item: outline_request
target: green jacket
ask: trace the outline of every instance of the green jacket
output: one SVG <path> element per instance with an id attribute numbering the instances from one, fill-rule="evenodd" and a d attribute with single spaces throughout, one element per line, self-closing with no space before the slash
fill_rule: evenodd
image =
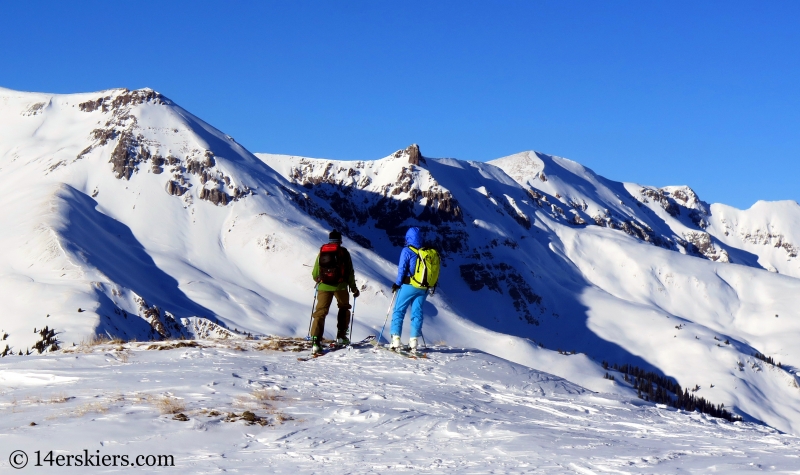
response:
<path id="1" fill-rule="evenodd" d="M 318 290 L 327 291 L 347 290 L 348 288 L 352 291 L 357 288 L 356 286 L 353 266 L 349 251 L 343 247 L 339 247 L 344 251 L 347 260 L 346 267 L 346 277 L 344 281 L 336 286 L 334 286 L 319 282 Z M 319 274 L 319 255 L 318 253 L 312 273 L 312 276 L 315 282 L 318 282 Z"/>

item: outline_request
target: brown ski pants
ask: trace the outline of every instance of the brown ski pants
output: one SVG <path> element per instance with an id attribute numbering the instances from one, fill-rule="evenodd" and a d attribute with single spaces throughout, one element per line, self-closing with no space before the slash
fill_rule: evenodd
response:
<path id="1" fill-rule="evenodd" d="M 338 308 L 337 321 L 337 338 L 347 337 L 350 321 L 350 315 L 349 292 L 346 288 L 345 290 L 329 291 L 318 290 L 317 302 L 316 307 L 312 315 L 313 321 L 311 331 L 311 337 L 318 337 L 321 341 L 324 331 L 325 320 L 328 313 L 334 297 L 336 298 Z"/>

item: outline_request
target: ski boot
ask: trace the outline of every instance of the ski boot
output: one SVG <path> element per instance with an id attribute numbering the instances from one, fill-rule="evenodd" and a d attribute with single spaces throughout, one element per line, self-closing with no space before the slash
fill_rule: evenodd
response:
<path id="1" fill-rule="evenodd" d="M 323 350 L 321 342 L 321 339 L 318 337 L 312 337 L 312 355 L 318 355 L 323 354 Z"/>
<path id="2" fill-rule="evenodd" d="M 409 349 L 412 353 L 416 353 L 418 350 L 418 338 L 416 337 L 411 337 L 409 341 Z"/>
<path id="3" fill-rule="evenodd" d="M 347 346 L 351 343 L 349 339 L 345 336 L 346 337 L 341 337 L 337 338 L 336 343 L 337 346 Z"/>
<path id="4" fill-rule="evenodd" d="M 390 347 L 390 349 L 397 351 L 402 349 L 402 346 L 399 335 L 392 335 L 392 339 Z"/>

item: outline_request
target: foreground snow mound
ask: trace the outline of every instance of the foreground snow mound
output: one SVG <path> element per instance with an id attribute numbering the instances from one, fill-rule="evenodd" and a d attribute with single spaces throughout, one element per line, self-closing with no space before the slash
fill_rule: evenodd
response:
<path id="1" fill-rule="evenodd" d="M 319 473 L 382 473 L 411 470 L 424 473 L 480 472 L 527 473 L 600 473 L 605 472 L 646 473 L 746 473 L 765 470 L 794 470 L 800 446 L 797 439 L 760 425 L 726 421 L 645 404 L 638 399 L 588 391 L 558 377 L 519 366 L 478 351 L 437 346 L 426 360 L 412 360 L 386 351 L 363 348 L 341 350 L 307 362 L 296 361 L 298 353 L 256 349 L 271 347 L 295 348 L 262 341 L 246 341 L 230 345 L 212 341 L 88 345 L 43 356 L 0 360 L 0 373 L 5 380 L 0 400 L 3 413 L 0 434 L 8 451 L 25 450 L 33 464 L 38 450 L 42 456 L 90 454 L 117 458 L 118 466 L 94 466 L 93 473 L 118 472 L 126 455 L 129 463 L 155 461 L 160 454 L 175 465 L 149 469 L 172 473 L 204 473 L 213 471 Z M 1 458 L 0 469 L 11 470 L 7 457 Z"/>
<path id="2" fill-rule="evenodd" d="M 635 396 L 647 378 L 629 378 L 613 369 L 624 365 L 694 397 L 787 432 L 800 433 L 800 390 L 797 380 L 800 294 L 793 248 L 798 231 L 796 203 L 764 203 L 744 212 L 705 204 L 687 187 L 656 188 L 610 181 L 569 160 L 530 151 L 488 163 L 424 157 L 416 145 L 374 161 L 338 161 L 253 153 L 155 91 L 119 89 L 88 94 L 56 95 L 0 91 L 0 284 L 4 303 L 0 318 L 0 356 L 19 358 L 20 354 L 55 351 L 96 337 L 147 340 L 194 337 L 242 340 L 251 334 L 306 335 L 314 291 L 309 269 L 330 228 L 341 229 L 354 259 L 361 296 L 356 309 L 354 338 L 377 333 L 384 323 L 404 233 L 410 225 L 420 226 L 444 257 L 441 284 L 424 307 L 426 341 L 475 348 L 566 379 L 591 390 Z M 645 386 L 642 398 L 660 400 L 677 397 Z"/>

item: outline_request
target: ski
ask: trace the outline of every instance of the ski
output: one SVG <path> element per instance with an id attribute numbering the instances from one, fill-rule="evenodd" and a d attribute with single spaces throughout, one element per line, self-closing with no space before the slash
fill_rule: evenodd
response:
<path id="1" fill-rule="evenodd" d="M 323 352 L 318 354 L 313 354 L 309 356 L 305 357 L 297 357 L 298 361 L 307 361 L 315 359 L 326 355 L 332 352 L 347 348 L 365 345 L 375 339 L 375 335 L 370 335 L 362 340 L 358 342 L 352 342 L 348 345 L 339 345 L 334 342 L 327 346 L 323 348 Z"/>
<path id="2" fill-rule="evenodd" d="M 334 346 L 336 347 L 329 347 L 323 348 L 322 353 L 312 354 L 306 357 L 298 357 L 297 360 L 300 361 L 307 361 L 315 359 L 323 356 L 331 352 L 336 351 L 343 347 Z"/>
<path id="3" fill-rule="evenodd" d="M 408 346 L 405 346 L 400 349 L 393 349 L 387 346 L 382 345 L 376 341 L 373 341 L 372 344 L 375 348 L 383 349 L 384 350 L 402 356 L 412 359 L 428 359 L 428 357 L 425 353 L 419 352 L 412 352 Z"/>

